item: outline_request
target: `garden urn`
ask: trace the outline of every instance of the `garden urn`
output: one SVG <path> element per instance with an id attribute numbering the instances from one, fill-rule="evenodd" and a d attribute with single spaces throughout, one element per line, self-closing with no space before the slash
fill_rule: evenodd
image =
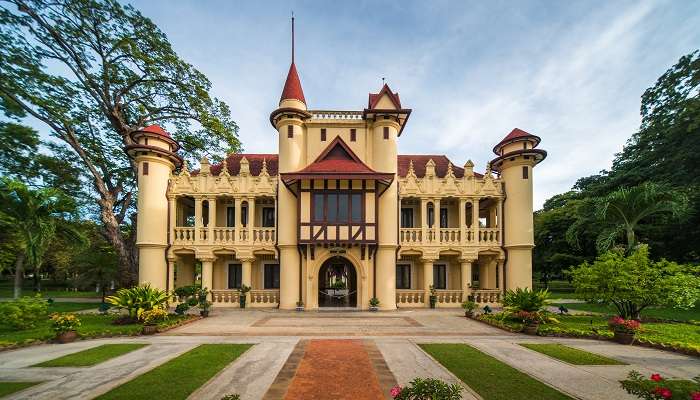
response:
<path id="1" fill-rule="evenodd" d="M 67 331 L 60 333 L 56 336 L 56 338 L 58 342 L 63 344 L 73 342 L 77 337 L 77 332 L 73 330 L 69 331 Z"/>

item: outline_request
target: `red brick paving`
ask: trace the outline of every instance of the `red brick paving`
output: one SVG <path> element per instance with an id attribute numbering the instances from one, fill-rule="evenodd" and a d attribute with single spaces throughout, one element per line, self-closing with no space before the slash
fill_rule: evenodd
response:
<path id="1" fill-rule="evenodd" d="M 362 341 L 358 340 L 311 340 L 308 344 L 304 355 L 284 398 L 286 400 L 310 400 L 331 399 L 376 400 L 385 398 L 385 394 L 381 390 L 377 376 Z"/>

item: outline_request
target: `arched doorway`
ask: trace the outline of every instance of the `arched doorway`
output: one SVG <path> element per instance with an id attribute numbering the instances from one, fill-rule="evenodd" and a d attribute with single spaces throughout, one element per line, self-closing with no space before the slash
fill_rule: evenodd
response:
<path id="1" fill-rule="evenodd" d="M 341 256 L 337 256 L 329 259 L 324 262 L 319 271 L 319 275 L 318 288 L 319 286 L 318 301 L 319 307 L 357 307 L 357 274 L 355 268 L 349 260 Z"/>

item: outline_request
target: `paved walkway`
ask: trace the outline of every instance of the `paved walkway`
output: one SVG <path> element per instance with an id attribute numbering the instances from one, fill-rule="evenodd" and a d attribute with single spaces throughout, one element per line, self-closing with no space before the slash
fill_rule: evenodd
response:
<path id="1" fill-rule="evenodd" d="M 189 397 L 193 399 L 216 400 L 227 394 L 239 393 L 242 399 L 299 399 L 343 398 L 340 393 L 352 393 L 353 398 L 387 398 L 387 390 L 396 382 L 403 386 L 416 377 L 433 377 L 464 386 L 461 382 L 418 347 L 417 343 L 466 343 L 578 399 L 631 399 L 618 384 L 632 368 L 646 375 L 659 373 L 668 378 L 689 379 L 700 374 L 700 359 L 657 350 L 584 339 L 544 338 L 510 334 L 461 317 L 459 311 L 402 311 L 394 313 L 306 313 L 219 311 L 214 317 L 179 328 L 176 332 L 150 337 L 116 338 L 84 341 L 63 345 L 49 344 L 0 353 L 0 380 L 45 381 L 7 399 L 91 399 L 173 358 L 202 343 L 255 343 L 252 348 Z M 32 365 L 105 343 L 149 343 L 146 347 L 89 368 L 37 368 Z M 518 343 L 561 343 L 630 363 L 624 366 L 574 366 L 521 347 Z M 477 395 L 465 386 L 463 399 L 479 399 Z M 206 328 L 217 335 L 205 335 Z M 364 337 L 357 338 L 360 326 Z M 220 332 L 210 329 L 219 326 Z"/>

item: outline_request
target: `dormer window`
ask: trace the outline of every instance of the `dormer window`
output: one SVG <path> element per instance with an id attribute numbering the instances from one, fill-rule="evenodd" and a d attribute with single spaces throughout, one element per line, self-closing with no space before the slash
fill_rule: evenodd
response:
<path id="1" fill-rule="evenodd" d="M 320 138 L 321 141 L 325 141 L 327 140 L 326 129 L 324 128 L 322 128 L 320 132 Z"/>

